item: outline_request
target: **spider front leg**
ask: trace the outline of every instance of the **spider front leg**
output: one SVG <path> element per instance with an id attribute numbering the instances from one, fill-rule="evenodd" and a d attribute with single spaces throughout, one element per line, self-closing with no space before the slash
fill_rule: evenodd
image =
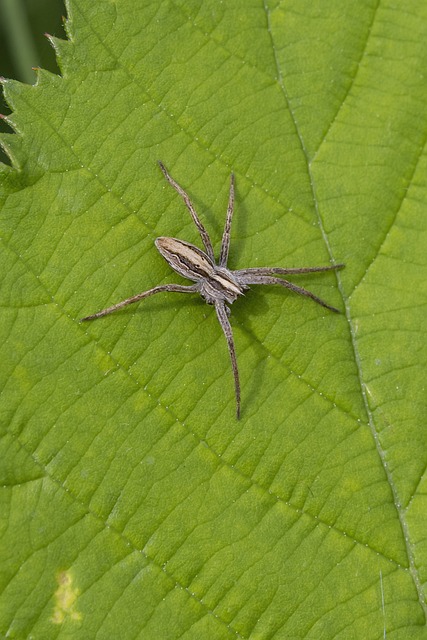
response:
<path id="1" fill-rule="evenodd" d="M 233 337 L 232 330 L 229 320 L 226 305 L 222 302 L 217 302 L 215 305 L 216 313 L 226 339 L 231 361 L 235 384 L 236 406 L 236 415 L 237 419 L 240 419 L 240 382 Z"/>
<path id="2" fill-rule="evenodd" d="M 200 220 L 188 195 L 172 177 L 162 162 L 158 161 L 161 170 L 169 184 L 175 189 L 182 198 L 198 230 L 206 251 L 206 252 L 213 262 L 215 262 L 214 254 L 212 244 L 208 233 Z"/>
<path id="3" fill-rule="evenodd" d="M 225 225 L 222 239 L 220 255 L 219 262 L 219 266 L 226 267 L 227 265 L 230 243 L 231 226 L 234 208 L 234 175 L 235 174 L 231 173 L 228 205 Z"/>
<path id="4" fill-rule="evenodd" d="M 189 285 L 168 284 L 157 286 L 151 289 L 131 297 L 96 313 L 85 317 L 81 319 L 81 322 L 95 319 L 114 312 L 128 305 L 139 301 L 152 295 L 165 291 L 169 292 L 192 293 L 197 291 L 197 285 Z"/>

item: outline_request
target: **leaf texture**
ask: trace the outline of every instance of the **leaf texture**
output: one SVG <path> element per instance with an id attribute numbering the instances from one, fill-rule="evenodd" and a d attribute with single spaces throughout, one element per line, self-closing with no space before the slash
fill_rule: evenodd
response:
<path id="1" fill-rule="evenodd" d="M 131 2 L 68 0 L 67 41 L 53 39 L 62 76 L 39 70 L 36 86 L 3 81 L 13 132 L 1 137 L 12 164 L 0 168 L 1 306 L 0 339 L 2 531 L 0 553 L 0 634 L 12 638 L 275 639 L 417 639 L 426 638 L 426 425 L 427 135 L 427 6 L 420 0 L 342 2 L 178 0 Z M 191 196 L 218 250 L 225 216 L 230 172 L 235 171 L 237 188 L 230 267 L 347 265 L 340 273 L 300 276 L 296 281 L 343 311 L 337 316 L 292 293 L 256 286 L 233 306 L 231 317 L 242 381 L 242 420 L 235 421 L 233 380 L 225 342 L 213 310 L 195 296 L 163 295 L 89 324 L 79 324 L 79 318 L 160 283 L 181 282 L 155 250 L 154 238 L 165 235 L 200 243 L 183 202 L 165 182 L 155 162 L 160 159 Z"/>

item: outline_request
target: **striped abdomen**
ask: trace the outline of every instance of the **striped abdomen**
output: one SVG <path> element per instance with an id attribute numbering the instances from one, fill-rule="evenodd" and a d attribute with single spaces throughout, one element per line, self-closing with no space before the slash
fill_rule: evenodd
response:
<path id="1" fill-rule="evenodd" d="M 155 240 L 156 247 L 171 267 L 179 274 L 199 284 L 199 291 L 202 296 L 209 304 L 213 304 L 217 301 L 225 301 L 231 304 L 247 287 L 240 285 L 227 268 L 218 266 L 210 259 L 208 255 L 197 247 L 191 244 L 178 239 L 167 237 L 160 237 Z"/>

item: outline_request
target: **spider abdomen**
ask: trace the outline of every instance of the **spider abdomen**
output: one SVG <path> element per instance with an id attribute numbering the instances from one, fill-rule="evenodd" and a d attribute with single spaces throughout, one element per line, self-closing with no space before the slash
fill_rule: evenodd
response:
<path id="1" fill-rule="evenodd" d="M 175 238 L 165 237 L 160 237 L 155 240 L 155 245 L 160 253 L 172 268 L 178 273 L 186 278 L 194 281 L 198 281 L 202 278 L 208 278 L 213 276 L 215 265 L 206 253 L 190 243 Z"/>

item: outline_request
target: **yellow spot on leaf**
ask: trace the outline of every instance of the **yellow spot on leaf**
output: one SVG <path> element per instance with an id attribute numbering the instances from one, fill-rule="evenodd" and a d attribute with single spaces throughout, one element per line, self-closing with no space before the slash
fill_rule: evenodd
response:
<path id="1" fill-rule="evenodd" d="M 58 587 L 55 593 L 55 607 L 51 621 L 55 624 L 62 624 L 67 618 L 76 621 L 81 619 L 81 614 L 77 611 L 75 606 L 77 598 L 79 594 L 79 590 L 73 587 L 73 583 L 71 573 L 68 571 L 63 571 L 57 574 L 57 579 Z"/>

